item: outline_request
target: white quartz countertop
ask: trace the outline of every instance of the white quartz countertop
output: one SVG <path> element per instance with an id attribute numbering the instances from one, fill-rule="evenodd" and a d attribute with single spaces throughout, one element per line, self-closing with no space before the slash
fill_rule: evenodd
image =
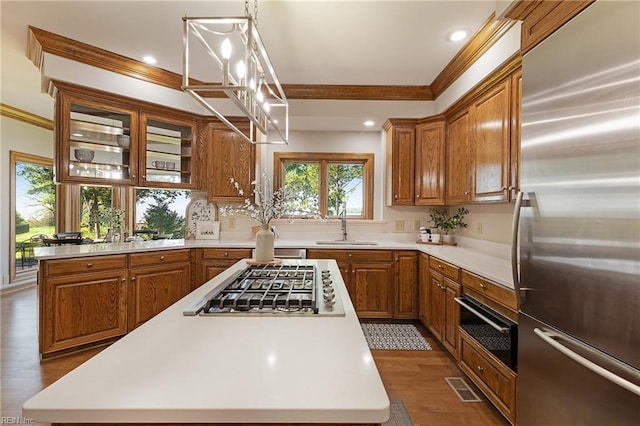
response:
<path id="1" fill-rule="evenodd" d="M 333 245 L 317 244 L 315 240 L 285 239 L 277 239 L 274 247 L 289 248 L 324 249 L 350 249 L 416 250 L 439 258 L 508 288 L 513 289 L 513 284 L 511 263 L 503 258 L 489 253 L 466 247 L 422 244 L 414 242 L 402 241 L 394 241 L 371 238 L 370 240 L 375 241 L 377 245 Z M 185 248 L 255 248 L 255 241 L 249 240 L 189 240 L 177 239 L 175 240 L 161 240 L 140 242 L 78 245 L 36 248 L 36 256 L 39 260 L 137 252 L 168 249 Z"/>
<path id="2" fill-rule="evenodd" d="M 319 269 L 329 269 L 346 311 L 345 317 L 296 316 L 222 317 L 183 316 L 181 312 L 246 264 L 243 260 L 202 286 L 28 400 L 23 407 L 23 415 L 36 421 L 56 422 L 235 423 L 258 422 L 281 423 L 381 423 L 389 418 L 389 401 L 335 262 L 331 260 L 285 260 L 286 263 L 318 264 Z M 183 242 L 155 243 L 163 248 L 183 245 L 192 246 Z M 84 254 L 99 254 L 88 248 L 79 247 Z"/>

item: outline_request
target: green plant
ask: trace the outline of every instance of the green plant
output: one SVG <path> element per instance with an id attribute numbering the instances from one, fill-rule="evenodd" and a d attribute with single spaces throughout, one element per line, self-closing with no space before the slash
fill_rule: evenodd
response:
<path id="1" fill-rule="evenodd" d="M 455 215 L 450 215 L 447 207 L 440 207 L 438 208 L 430 208 L 430 215 L 431 221 L 434 227 L 440 229 L 445 235 L 458 228 L 465 228 L 468 226 L 464 221 L 464 216 L 470 212 L 465 208 L 461 207 L 457 209 Z"/>
<path id="2" fill-rule="evenodd" d="M 118 208 L 110 207 L 106 207 L 98 210 L 98 221 L 109 229 L 114 230 L 120 229 L 121 233 L 125 231 L 125 214 L 124 210 Z"/>

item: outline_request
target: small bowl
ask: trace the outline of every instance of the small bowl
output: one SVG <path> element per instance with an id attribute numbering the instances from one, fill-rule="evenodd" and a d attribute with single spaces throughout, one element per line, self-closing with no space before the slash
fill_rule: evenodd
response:
<path id="1" fill-rule="evenodd" d="M 116 139 L 117 145 L 123 148 L 129 148 L 130 146 L 130 135 L 128 135 L 120 134 L 116 136 Z"/>
<path id="2" fill-rule="evenodd" d="M 82 149 L 75 149 L 74 151 L 74 155 L 76 159 L 80 162 L 89 163 L 93 161 L 95 154 L 96 153 L 92 150 Z"/>

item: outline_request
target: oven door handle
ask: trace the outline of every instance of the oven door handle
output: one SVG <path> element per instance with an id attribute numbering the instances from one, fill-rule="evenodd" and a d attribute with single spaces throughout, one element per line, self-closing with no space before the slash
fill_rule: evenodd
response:
<path id="1" fill-rule="evenodd" d="M 510 332 L 510 328 L 501 326 L 484 315 L 471 306 L 467 304 L 464 300 L 458 297 L 455 297 L 454 300 L 459 304 L 464 307 L 492 327 L 498 331 L 502 333 L 506 334 Z"/>
<path id="2" fill-rule="evenodd" d="M 611 382 L 639 396 L 640 396 L 640 386 L 637 385 L 615 374 L 601 366 L 585 358 L 568 348 L 558 341 L 566 337 L 553 332 L 541 330 L 540 328 L 534 328 L 534 333 L 548 344 L 569 358 L 598 375 Z M 566 339 L 569 341 L 593 354 L 595 354 L 625 371 L 630 372 L 636 377 L 638 377 L 637 371 L 633 371 L 628 367 L 616 359 L 610 356 L 596 352 L 584 344 L 573 339 Z"/>

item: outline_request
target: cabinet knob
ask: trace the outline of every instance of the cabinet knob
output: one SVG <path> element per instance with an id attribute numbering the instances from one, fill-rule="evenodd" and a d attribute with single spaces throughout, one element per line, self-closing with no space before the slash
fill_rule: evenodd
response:
<path id="1" fill-rule="evenodd" d="M 508 189 L 510 191 L 512 191 L 516 188 L 513 186 L 509 186 Z"/>
<path id="2" fill-rule="evenodd" d="M 399 197 L 396 195 L 394 195 L 394 198 L 396 199 Z"/>
<path id="3" fill-rule="evenodd" d="M 91 268 L 93 266 L 92 263 L 87 263 L 87 268 Z"/>
<path id="4" fill-rule="evenodd" d="M 469 195 L 469 191 L 465 191 L 464 194 L 465 195 Z"/>
<path id="5" fill-rule="evenodd" d="M 164 260 L 165 258 L 164 254 L 163 256 L 162 254 L 160 257 L 160 260 Z"/>
<path id="6" fill-rule="evenodd" d="M 487 285 L 482 283 L 480 283 L 480 287 L 483 289 L 486 289 L 487 287 Z"/>
<path id="7" fill-rule="evenodd" d="M 136 178 L 136 175 L 134 174 L 130 176 L 133 178 Z"/>
<path id="8" fill-rule="evenodd" d="M 437 265 L 438 269 L 443 269 L 443 265 L 441 264 L 439 264 Z"/>
<path id="9" fill-rule="evenodd" d="M 134 275 L 132 278 L 131 276 L 131 281 L 135 281 L 136 279 L 136 278 Z"/>
<path id="10" fill-rule="evenodd" d="M 146 179 L 146 175 L 142 175 L 142 178 L 145 179 Z"/>
<path id="11" fill-rule="evenodd" d="M 417 193 L 416 198 L 420 198 L 420 194 L 419 196 Z"/>
<path id="12" fill-rule="evenodd" d="M 396 257 L 395 260 L 397 262 L 399 262 L 399 257 Z"/>
<path id="13" fill-rule="evenodd" d="M 126 280 L 127 279 L 123 278 L 122 277 L 121 282 L 125 282 Z"/>
<path id="14" fill-rule="evenodd" d="M 352 258 L 352 254 L 350 252 L 348 255 L 349 258 Z"/>
<path id="15" fill-rule="evenodd" d="M 228 255 L 228 252 L 225 252 L 224 255 L 224 257 L 228 257 L 229 253 Z"/>
<path id="16" fill-rule="evenodd" d="M 507 187 L 503 187 L 502 186 L 501 191 L 503 191 L 507 190 Z"/>
<path id="17" fill-rule="evenodd" d="M 484 368 L 483 367 L 478 365 L 477 368 L 477 369 L 479 372 L 483 372 L 484 370 Z"/>

